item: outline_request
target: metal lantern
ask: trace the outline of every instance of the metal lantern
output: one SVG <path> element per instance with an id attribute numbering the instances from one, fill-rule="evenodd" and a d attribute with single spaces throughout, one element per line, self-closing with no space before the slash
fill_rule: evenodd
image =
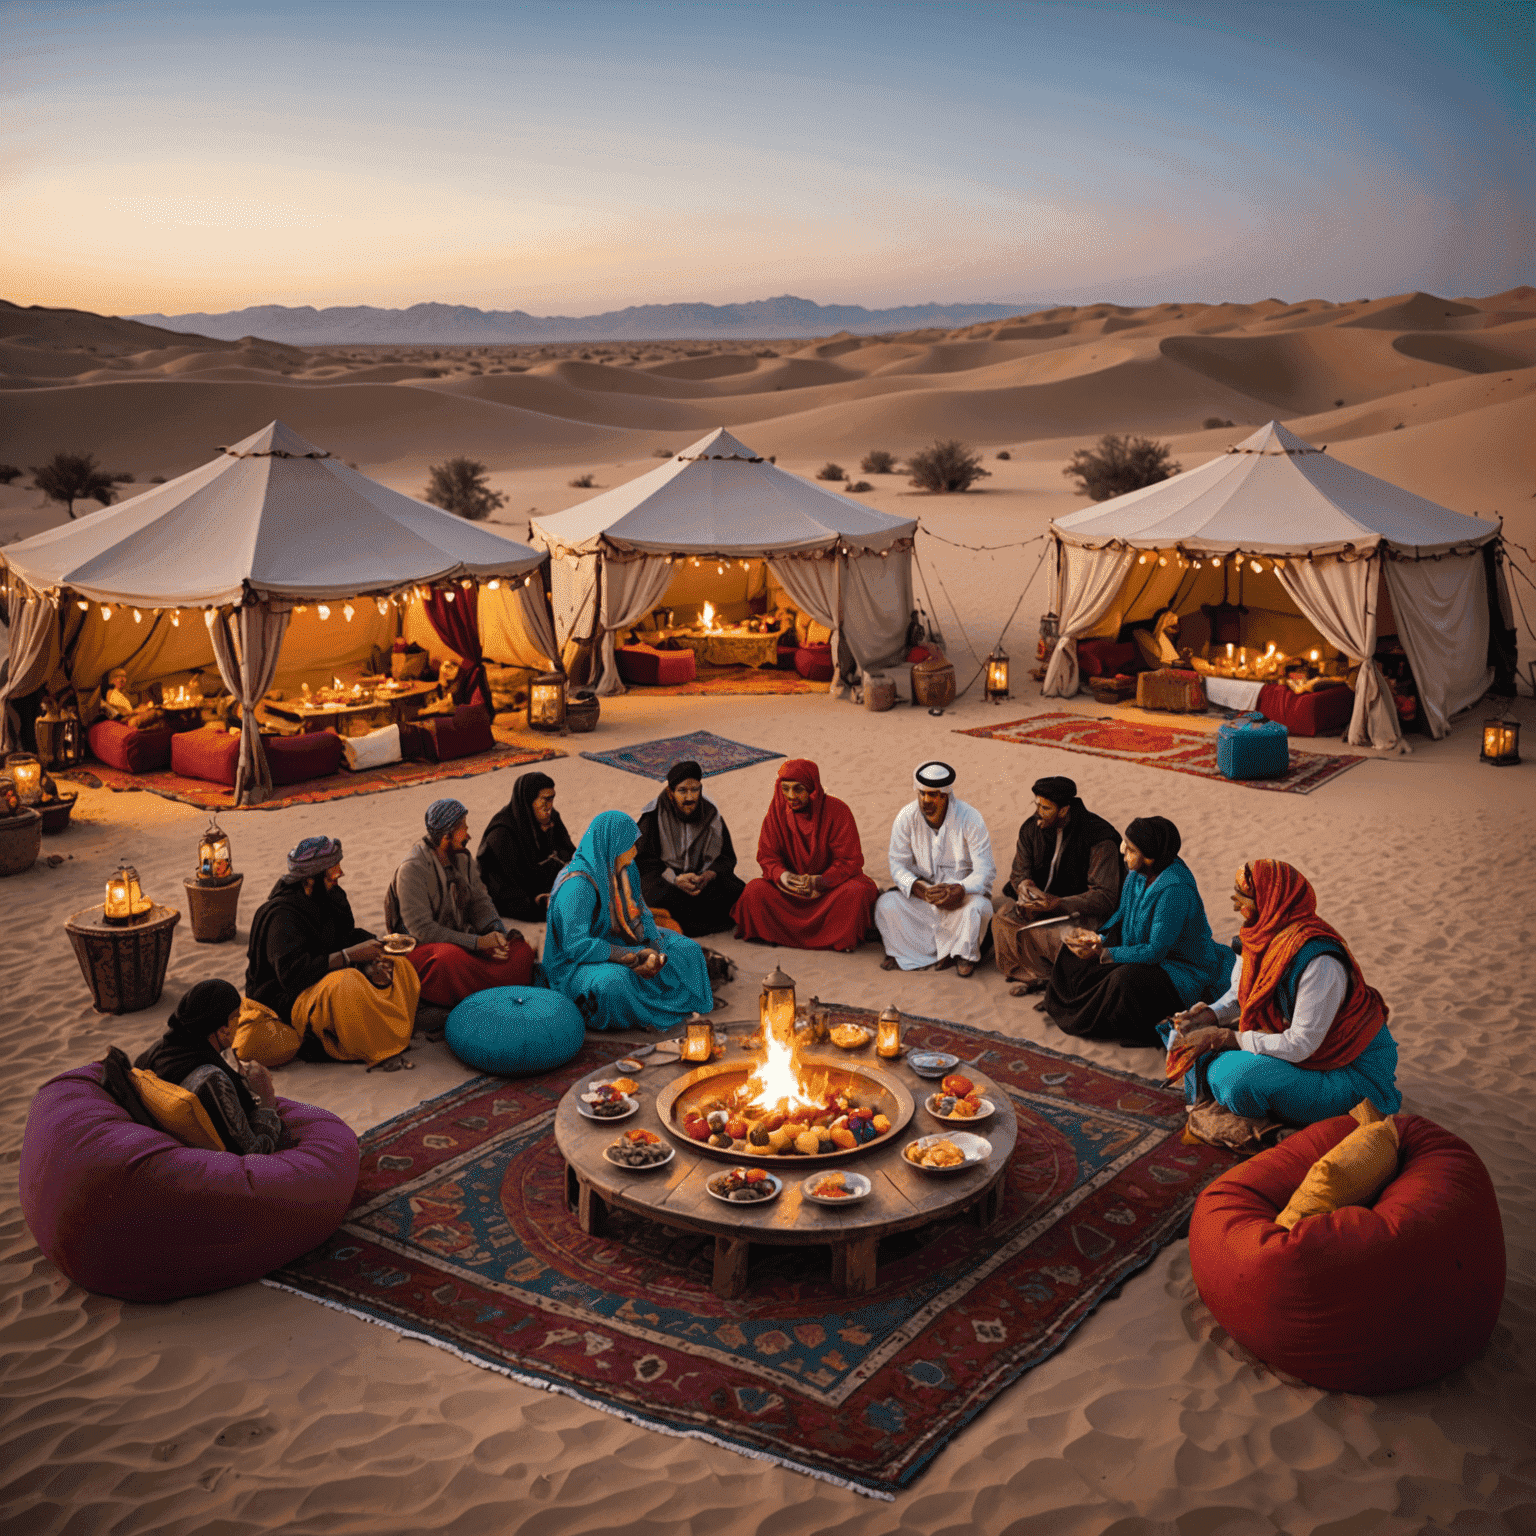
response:
<path id="1" fill-rule="evenodd" d="M 196 880 L 199 885 L 222 886 L 237 878 L 233 869 L 231 844 L 228 834 L 219 826 L 215 815 L 199 839 Z"/>
<path id="2" fill-rule="evenodd" d="M 796 1011 L 795 982 L 778 967 L 763 978 L 760 1000 L 760 1030 L 765 1044 L 772 1037 L 786 1044 L 793 1043 Z"/>
<path id="3" fill-rule="evenodd" d="M 877 1034 L 876 1051 L 882 1058 L 893 1059 L 900 1056 L 902 1049 L 902 1021 L 900 1011 L 893 1005 L 889 1005 L 880 1013 L 877 1023 Z"/>
<path id="4" fill-rule="evenodd" d="M 988 702 L 999 702 L 1010 698 L 1009 675 L 1009 658 L 999 645 L 987 659 L 986 668 L 985 697 Z"/>
<path id="5" fill-rule="evenodd" d="M 685 1026 L 685 1035 L 680 1055 L 682 1060 L 698 1064 L 710 1062 L 714 1048 L 713 1026 L 708 1017 L 696 1013 L 688 1017 Z"/>
<path id="6" fill-rule="evenodd" d="M 1480 760 L 1498 766 L 1509 766 L 1518 764 L 1521 760 L 1519 754 L 1519 741 L 1520 725 L 1517 721 L 1501 718 L 1485 721 L 1483 728 Z"/>
<path id="7" fill-rule="evenodd" d="M 66 768 L 79 766 L 84 760 L 84 735 L 78 714 L 66 713 L 61 722 L 59 754 L 53 766 Z"/>
<path id="8" fill-rule="evenodd" d="M 562 732 L 566 727 L 566 676 L 559 672 L 546 672 L 534 678 L 529 689 L 527 712 L 527 724 L 530 729 L 548 732 Z"/>
<path id="9" fill-rule="evenodd" d="M 104 920 L 110 923 L 127 923 L 148 913 L 154 903 L 143 894 L 138 874 L 133 866 L 124 864 L 107 880 L 103 914 Z"/>
<path id="10" fill-rule="evenodd" d="M 5 764 L 7 776 L 13 781 L 19 800 L 24 806 L 36 806 L 42 798 L 42 766 L 37 756 L 27 752 L 13 752 L 7 756 Z"/>

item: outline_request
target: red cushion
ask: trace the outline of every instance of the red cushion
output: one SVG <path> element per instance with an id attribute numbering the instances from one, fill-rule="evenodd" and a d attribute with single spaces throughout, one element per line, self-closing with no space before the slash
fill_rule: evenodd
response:
<path id="1" fill-rule="evenodd" d="M 442 762 L 492 750 L 496 746 L 489 714 L 482 706 L 460 706 L 451 717 L 443 716 L 420 721 L 427 733 L 427 753 L 430 760 Z"/>
<path id="2" fill-rule="evenodd" d="M 172 742 L 171 767 L 176 774 L 234 787 L 239 757 L 240 735 L 205 728 L 175 734 Z"/>
<path id="3" fill-rule="evenodd" d="M 1080 668 L 1084 675 L 1090 677 L 1143 670 L 1138 649 L 1134 642 L 1120 643 L 1106 639 L 1078 641 L 1078 658 Z"/>
<path id="4" fill-rule="evenodd" d="M 173 733 L 169 728 L 138 729 L 115 720 L 100 720 L 91 726 L 87 734 L 90 748 L 94 756 L 105 765 L 133 774 L 163 770 L 171 765 Z"/>
<path id="5" fill-rule="evenodd" d="M 1223 1328 L 1265 1363 L 1324 1389 L 1369 1394 L 1408 1388 L 1438 1378 L 1475 1358 L 1486 1346 L 1498 1317 L 1505 1286 L 1505 1247 L 1499 1209 L 1489 1175 L 1471 1146 L 1423 1117 L 1399 1114 L 1399 1173 L 1374 1202 L 1304 1219 L 1288 1232 L 1273 1221 L 1316 1160 L 1356 1127 L 1348 1115 L 1320 1122 L 1220 1176 L 1200 1195 L 1192 1217 L 1189 1238 L 1192 1270 L 1200 1295 Z"/>
<path id="6" fill-rule="evenodd" d="M 344 754 L 341 739 L 332 731 L 319 731 L 284 737 L 265 737 L 264 744 L 274 785 L 286 785 L 328 776 L 339 771 Z"/>
<path id="7" fill-rule="evenodd" d="M 697 673 L 695 655 L 692 649 L 660 650 L 644 645 L 617 647 L 616 653 L 620 677 L 624 682 L 645 685 L 675 685 L 695 680 Z"/>
<path id="8" fill-rule="evenodd" d="M 830 644 L 800 646 L 795 653 L 795 669 L 800 676 L 812 681 L 830 682 L 833 676 L 833 667 Z"/>
<path id="9" fill-rule="evenodd" d="M 1354 692 L 1348 687 L 1335 687 L 1299 695 L 1283 683 L 1266 684 L 1260 693 L 1258 708 L 1267 718 L 1285 725 L 1291 736 L 1316 736 L 1338 734 L 1346 729 L 1352 716 L 1355 698 Z"/>

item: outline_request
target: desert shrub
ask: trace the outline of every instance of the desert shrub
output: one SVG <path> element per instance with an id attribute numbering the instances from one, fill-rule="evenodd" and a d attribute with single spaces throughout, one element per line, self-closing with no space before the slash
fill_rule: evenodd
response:
<path id="1" fill-rule="evenodd" d="M 869 474 L 890 474 L 896 472 L 897 460 L 895 455 L 885 450 L 873 450 L 865 455 L 860 464 L 861 472 Z"/>
<path id="2" fill-rule="evenodd" d="M 1202 428 L 1208 430 L 1233 427 L 1235 422 L 1215 416 L 1211 416 L 1204 419 L 1202 423 Z"/>
<path id="3" fill-rule="evenodd" d="M 50 499 L 65 504 L 69 517 L 74 520 L 74 502 L 83 499 L 93 499 L 103 507 L 111 506 L 116 499 L 115 485 L 132 477 L 110 474 L 102 469 L 91 454 L 80 455 L 58 452 L 44 467 L 33 466 L 31 470 L 37 488 Z"/>
<path id="4" fill-rule="evenodd" d="M 1095 449 L 1078 449 L 1061 473 L 1078 481 L 1078 490 L 1097 502 L 1157 483 L 1180 471 L 1181 465 L 1170 461 L 1168 446 L 1140 436 L 1107 434 L 1100 438 Z"/>
<path id="5" fill-rule="evenodd" d="M 587 472 L 569 481 L 570 488 L 593 488 L 596 484 L 595 477 L 592 473 Z"/>
<path id="6" fill-rule="evenodd" d="M 483 521 L 506 502 L 506 495 L 491 489 L 487 480 L 487 465 L 464 456 L 457 456 L 440 465 L 429 465 L 429 484 L 422 493 L 424 500 L 469 520 Z"/>
<path id="7" fill-rule="evenodd" d="M 846 471 L 839 465 L 834 462 L 828 461 L 816 474 L 816 479 L 823 481 L 842 481 L 847 478 Z"/>
<path id="8" fill-rule="evenodd" d="M 1006 450 L 1000 450 L 996 455 L 996 459 L 1006 461 L 1011 460 L 1011 453 Z"/>
<path id="9" fill-rule="evenodd" d="M 659 459 L 669 459 L 673 456 L 673 452 L 668 448 L 658 447 L 652 451 L 652 456 Z"/>
<path id="10" fill-rule="evenodd" d="M 23 473 L 19 466 L 8 464 L 0 464 L 0 484 L 9 485 Z"/>
<path id="11" fill-rule="evenodd" d="M 955 493 L 967 491 L 975 481 L 991 474 L 982 467 L 980 456 L 959 440 L 936 440 L 932 446 L 910 456 L 907 466 L 913 486 L 933 493 Z"/>
<path id="12" fill-rule="evenodd" d="M 152 476 L 149 483 L 158 485 L 166 483 L 167 477 L 159 474 Z"/>
<path id="13" fill-rule="evenodd" d="M 1334 408 L 1341 408 L 1345 405 L 1345 401 L 1342 399 L 1336 399 L 1334 402 Z"/>
<path id="14" fill-rule="evenodd" d="M 870 482 L 861 480 L 856 482 L 851 482 L 845 487 L 847 491 L 854 493 L 870 492 L 873 488 Z"/>

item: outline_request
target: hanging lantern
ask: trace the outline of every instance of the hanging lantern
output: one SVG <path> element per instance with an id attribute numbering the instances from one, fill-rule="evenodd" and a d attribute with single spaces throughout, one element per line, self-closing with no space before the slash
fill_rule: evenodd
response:
<path id="1" fill-rule="evenodd" d="M 14 784 L 18 798 L 23 805 L 34 806 L 43 798 L 41 784 L 42 766 L 38 756 L 27 752 L 15 752 L 8 755 L 5 762 L 6 774 Z"/>
<path id="2" fill-rule="evenodd" d="M 902 1053 L 902 1024 L 900 1011 L 893 1005 L 889 1005 L 880 1013 L 877 1023 L 877 1036 L 876 1049 L 879 1056 L 886 1059 L 894 1059 Z"/>
<path id="3" fill-rule="evenodd" d="M 796 1011 L 795 985 L 794 980 L 777 967 L 763 979 L 760 1000 L 760 1031 L 765 1044 L 771 1036 L 786 1045 L 793 1043 Z"/>
<path id="4" fill-rule="evenodd" d="M 1485 721 L 1483 729 L 1480 760 L 1498 766 L 1512 766 L 1520 763 L 1519 748 L 1520 725 L 1518 721 L 1501 718 Z"/>
<path id="5" fill-rule="evenodd" d="M 534 678 L 529 689 L 527 712 L 527 724 L 530 729 L 548 732 L 559 732 L 565 730 L 566 710 L 566 676 L 559 672 L 547 672 Z"/>
<path id="6" fill-rule="evenodd" d="M 107 880 L 103 914 L 104 920 L 110 923 L 129 923 L 152 910 L 153 902 L 143 894 L 137 871 L 130 865 L 124 864 Z"/>
<path id="7" fill-rule="evenodd" d="M 695 1012 L 687 1018 L 681 1053 L 682 1060 L 694 1063 L 706 1063 L 711 1060 L 714 1048 L 713 1027 L 709 1019 Z"/>
<path id="8" fill-rule="evenodd" d="M 202 885 L 217 886 L 226 884 L 238 877 L 233 872 L 231 843 L 228 834 L 219 826 L 215 815 L 199 839 L 196 881 Z"/>
<path id="9" fill-rule="evenodd" d="M 985 697 L 988 702 L 1000 702 L 1010 697 L 1009 674 L 1009 658 L 999 645 L 988 658 L 986 666 Z"/>

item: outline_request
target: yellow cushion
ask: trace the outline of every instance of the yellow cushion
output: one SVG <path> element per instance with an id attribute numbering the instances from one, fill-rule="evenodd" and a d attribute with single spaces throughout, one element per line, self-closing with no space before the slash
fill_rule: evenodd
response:
<path id="1" fill-rule="evenodd" d="M 234 1053 L 241 1061 L 255 1061 L 270 1068 L 280 1067 L 291 1061 L 298 1053 L 303 1037 L 302 1031 L 284 1022 L 270 1008 L 247 998 L 242 1001 L 232 1041 Z"/>
<path id="2" fill-rule="evenodd" d="M 205 1108 L 193 1094 L 181 1086 L 167 1082 L 147 1070 L 134 1068 L 131 1073 L 136 1090 L 145 1108 L 162 1129 L 188 1146 L 213 1151 L 227 1150 Z"/>
<path id="3" fill-rule="evenodd" d="M 1274 1220 L 1289 1231 L 1306 1217 L 1329 1213 L 1344 1206 L 1369 1204 L 1394 1177 L 1398 1169 L 1399 1141 L 1395 1118 L 1383 1118 L 1367 1100 L 1351 1112 L 1363 1123 L 1312 1165 L 1285 1208 Z"/>

